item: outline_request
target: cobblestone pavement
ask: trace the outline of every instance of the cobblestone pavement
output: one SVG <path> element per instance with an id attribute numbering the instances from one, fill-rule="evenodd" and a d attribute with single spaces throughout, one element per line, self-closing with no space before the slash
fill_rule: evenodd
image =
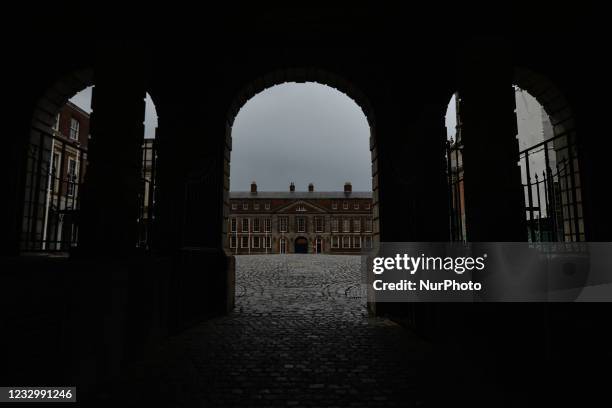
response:
<path id="1" fill-rule="evenodd" d="M 358 290 L 360 277 L 358 256 L 310 255 L 237 256 L 237 295 L 235 312 L 228 316 L 208 321 L 174 338 L 165 349 L 134 372 L 129 382 L 131 400 L 138 406 L 157 405 L 172 407 L 194 406 L 205 407 L 275 407 L 308 406 L 367 407 L 423 406 L 419 374 L 425 346 L 408 331 L 386 319 L 368 318 L 365 303 Z"/>

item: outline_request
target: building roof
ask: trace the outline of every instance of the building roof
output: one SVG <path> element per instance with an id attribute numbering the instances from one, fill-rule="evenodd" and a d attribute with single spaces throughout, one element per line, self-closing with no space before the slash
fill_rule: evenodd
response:
<path id="1" fill-rule="evenodd" d="M 317 192 L 297 191 L 294 192 L 286 191 L 279 192 L 265 191 L 254 193 L 247 191 L 238 191 L 234 192 L 229 192 L 229 199 L 352 199 L 372 199 L 372 192 L 362 191 L 357 191 L 346 193 L 343 191 L 321 191 Z"/>

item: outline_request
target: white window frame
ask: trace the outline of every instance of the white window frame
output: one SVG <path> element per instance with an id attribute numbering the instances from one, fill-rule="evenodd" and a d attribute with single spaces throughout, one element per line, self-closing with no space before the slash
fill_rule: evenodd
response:
<path id="1" fill-rule="evenodd" d="M 349 205 L 348 201 L 344 201 L 343 204 L 343 208 L 344 210 L 348 210 L 349 209 Z"/>
<path id="2" fill-rule="evenodd" d="M 230 235 L 229 240 L 230 238 L 229 247 L 232 248 L 236 248 L 237 244 L 237 239 L 236 235 Z"/>
<path id="3" fill-rule="evenodd" d="M 336 249 L 340 247 L 340 237 L 338 236 L 332 236 L 331 241 L 331 247 L 334 249 Z"/>
<path id="4" fill-rule="evenodd" d="M 53 123 L 52 129 L 56 131 L 59 131 L 59 123 L 60 119 L 60 115 L 59 111 L 55 117 L 54 125 Z"/>
<path id="5" fill-rule="evenodd" d="M 260 236 L 253 236 L 252 239 L 252 248 L 257 249 L 261 248 L 260 247 L 261 242 L 260 241 Z"/>
<path id="6" fill-rule="evenodd" d="M 279 224 L 278 229 L 279 227 L 279 232 L 288 232 L 288 217 L 279 217 Z"/>
<path id="7" fill-rule="evenodd" d="M 361 219 L 358 218 L 353 220 L 353 232 L 359 233 L 360 231 L 361 233 Z"/>
<path id="8" fill-rule="evenodd" d="M 353 206 L 354 209 L 357 210 L 359 209 L 359 203 L 357 202 L 355 202 Z"/>
<path id="9" fill-rule="evenodd" d="M 272 222 L 271 218 L 265 218 L 264 221 L 264 232 L 269 233 L 271 232 L 272 228 L 271 226 Z"/>
<path id="10" fill-rule="evenodd" d="M 254 210 L 259 210 L 259 203 L 254 203 L 253 206 Z"/>
<path id="11" fill-rule="evenodd" d="M 67 183 L 66 194 L 71 197 L 76 195 L 76 191 L 78 175 L 78 159 L 70 157 L 68 159 L 68 164 L 66 174 L 66 181 Z M 72 170 L 72 163 L 74 163 L 74 167 Z"/>
<path id="12" fill-rule="evenodd" d="M 260 231 L 260 219 L 258 218 L 253 218 L 253 221 L 252 232 L 257 233 L 261 232 Z"/>
<path id="13" fill-rule="evenodd" d="M 371 218 L 367 218 L 365 221 L 365 232 L 372 232 L 373 225 L 373 221 Z"/>
<path id="14" fill-rule="evenodd" d="M 245 201 L 242 205 L 242 209 L 244 210 L 248 210 L 248 203 L 246 202 Z"/>
<path id="15" fill-rule="evenodd" d="M 361 249 L 361 236 L 354 236 L 353 239 L 353 248 Z"/>
<path id="16" fill-rule="evenodd" d="M 70 122 L 69 137 L 72 140 L 79 140 L 80 123 L 76 118 L 72 117 Z"/>
<path id="17" fill-rule="evenodd" d="M 238 208 L 238 207 L 237 203 L 232 203 L 231 205 L 231 209 L 233 210 L 237 210 Z"/>
<path id="18" fill-rule="evenodd" d="M 351 248 L 350 243 L 351 245 L 351 237 L 349 236 L 343 236 L 342 239 L 342 248 Z"/>
<path id="19" fill-rule="evenodd" d="M 268 210 L 270 209 L 270 203 L 265 203 L 264 206 L 265 209 Z"/>
<path id="20" fill-rule="evenodd" d="M 248 233 L 250 229 L 250 222 L 249 218 L 244 218 L 242 219 L 241 232 Z M 244 228 L 245 226 L 245 221 L 246 223 L 246 229 Z"/>
<path id="21" fill-rule="evenodd" d="M 297 232 L 301 233 L 305 233 L 306 231 L 306 221 L 305 217 L 296 217 L 296 228 Z"/>
<path id="22" fill-rule="evenodd" d="M 249 237 L 247 236 L 241 236 L 241 248 L 249 248 Z M 246 241 L 246 246 L 245 244 Z"/>
<path id="23" fill-rule="evenodd" d="M 332 208 L 333 210 L 337 210 L 338 208 L 338 203 L 336 202 L 332 202 Z"/>
<path id="24" fill-rule="evenodd" d="M 334 217 L 334 218 L 331 219 L 331 228 L 332 232 L 339 232 L 339 219 Z"/>
<path id="25" fill-rule="evenodd" d="M 230 220 L 230 232 L 234 233 L 237 232 L 237 219 L 236 217 L 232 217 Z"/>
<path id="26" fill-rule="evenodd" d="M 272 240 L 270 236 L 265 236 L 264 239 L 264 247 L 267 249 L 271 249 L 272 247 Z"/>
<path id="27" fill-rule="evenodd" d="M 320 232 L 318 233 L 324 232 L 324 218 L 322 217 L 315 217 L 315 232 Z"/>
<path id="28" fill-rule="evenodd" d="M 342 232 L 350 232 L 350 220 L 349 218 L 345 218 L 344 220 L 343 218 L 343 225 L 342 223 L 343 229 L 342 227 Z"/>

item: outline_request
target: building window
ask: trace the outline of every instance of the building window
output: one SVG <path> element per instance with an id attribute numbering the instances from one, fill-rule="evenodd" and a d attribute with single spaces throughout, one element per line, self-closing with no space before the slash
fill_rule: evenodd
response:
<path id="1" fill-rule="evenodd" d="M 365 231 L 368 232 L 372 232 L 372 219 L 368 218 L 365 221 Z"/>
<path id="2" fill-rule="evenodd" d="M 332 202 L 332 208 L 333 210 L 337 210 L 338 206 L 337 202 Z"/>
<path id="3" fill-rule="evenodd" d="M 360 203 L 356 202 L 354 204 L 354 209 L 357 210 L 359 209 L 359 204 Z"/>
<path id="4" fill-rule="evenodd" d="M 249 237 L 247 236 L 242 236 L 241 239 L 241 248 L 249 248 Z"/>
<path id="5" fill-rule="evenodd" d="M 324 228 L 324 221 L 322 217 L 316 217 L 315 220 L 315 228 L 316 232 L 323 232 Z"/>
<path id="6" fill-rule="evenodd" d="M 369 202 L 365 204 L 365 208 L 366 210 L 370 210 L 371 209 L 371 205 Z"/>
<path id="7" fill-rule="evenodd" d="M 260 232 L 260 219 L 258 218 L 254 218 L 253 221 L 253 232 Z"/>
<path id="8" fill-rule="evenodd" d="M 356 219 L 354 220 L 353 221 L 353 232 L 360 232 L 361 230 L 361 221 L 360 219 Z"/>
<path id="9" fill-rule="evenodd" d="M 343 236 L 342 241 L 342 248 L 350 248 L 350 237 L 348 236 Z"/>
<path id="10" fill-rule="evenodd" d="M 332 232 L 338 232 L 339 226 L 339 220 L 336 218 L 332 218 L 331 221 L 331 226 Z"/>
<path id="11" fill-rule="evenodd" d="M 78 140 L 79 133 L 79 129 L 80 125 L 78 120 L 74 118 L 71 118 L 70 129 L 69 135 L 70 139 L 74 140 Z"/>
<path id="12" fill-rule="evenodd" d="M 271 219 L 269 218 L 265 218 L 264 221 L 264 232 L 268 233 L 271 232 Z"/>
<path id="13" fill-rule="evenodd" d="M 260 249 L 260 237 L 258 236 L 254 236 L 253 239 L 253 244 L 252 248 L 258 249 L 259 247 Z"/>
<path id="14" fill-rule="evenodd" d="M 57 131 L 58 129 L 59 131 L 59 127 L 60 113 L 57 113 L 56 118 L 55 116 L 55 121 L 52 128 Z"/>
<path id="15" fill-rule="evenodd" d="M 350 232 L 350 218 L 349 220 L 348 218 L 343 220 L 343 232 Z"/>
<path id="16" fill-rule="evenodd" d="M 77 168 L 77 162 L 74 158 L 69 158 L 68 164 L 67 175 L 67 196 L 71 196 L 75 195 L 76 190 Z"/>
<path id="17" fill-rule="evenodd" d="M 242 232 L 248 232 L 249 230 L 249 219 L 247 218 L 243 218 L 242 221 Z"/>
<path id="18" fill-rule="evenodd" d="M 235 218 L 231 218 L 230 230 L 233 234 L 234 233 L 237 231 L 237 219 Z"/>
<path id="19" fill-rule="evenodd" d="M 297 228 L 297 232 L 305 232 L 306 230 L 305 219 L 302 217 L 298 217 L 296 218 Z"/>
<path id="20" fill-rule="evenodd" d="M 365 236 L 364 239 L 365 248 L 367 248 L 371 249 L 372 247 L 372 237 L 370 236 Z"/>
<path id="21" fill-rule="evenodd" d="M 231 235 L 233 236 L 230 236 L 230 248 L 236 248 L 237 241 L 237 237 L 235 235 Z"/>
<path id="22" fill-rule="evenodd" d="M 331 242 L 332 242 L 331 244 L 332 248 L 339 248 L 339 237 L 337 236 L 333 236 Z"/>
<path id="23" fill-rule="evenodd" d="M 361 238 L 360 236 L 356 236 L 354 237 L 353 238 L 353 247 L 356 248 L 361 248 Z"/>
<path id="24" fill-rule="evenodd" d="M 265 208 L 266 210 L 270 210 L 270 203 L 265 203 Z"/>
<path id="25" fill-rule="evenodd" d="M 343 201 L 343 208 L 344 210 L 348 210 L 349 208 L 349 203 L 345 201 L 344 203 Z"/>
<path id="26" fill-rule="evenodd" d="M 237 210 L 238 206 L 236 203 L 232 203 L 231 205 L 231 209 L 233 210 Z"/>
<path id="27" fill-rule="evenodd" d="M 260 205 L 258 204 L 260 203 L 254 203 L 253 208 L 254 206 L 254 210 L 259 210 Z"/>
<path id="28" fill-rule="evenodd" d="M 244 210 L 248 210 L 248 203 L 244 202 L 246 203 L 243 203 L 242 208 Z"/>
<path id="29" fill-rule="evenodd" d="M 287 232 L 288 222 L 288 221 L 287 217 L 280 217 L 279 220 L 279 232 Z"/>
<path id="30" fill-rule="evenodd" d="M 52 172 L 53 184 L 53 192 L 59 192 L 60 177 L 58 173 L 58 171 L 60 167 L 60 154 L 58 153 L 54 153 L 53 156 Z"/>
<path id="31" fill-rule="evenodd" d="M 264 242 L 265 248 L 270 249 L 272 248 L 272 241 L 270 236 L 266 236 L 265 238 L 264 236 Z"/>

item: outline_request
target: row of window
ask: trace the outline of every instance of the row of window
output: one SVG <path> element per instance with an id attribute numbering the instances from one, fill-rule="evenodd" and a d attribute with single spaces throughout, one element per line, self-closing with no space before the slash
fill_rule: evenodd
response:
<path id="1" fill-rule="evenodd" d="M 241 205 L 242 210 L 249 210 L 249 202 L 243 202 Z M 240 204 L 236 203 L 231 203 L 231 210 L 238 210 Z M 349 202 L 345 201 L 342 206 L 343 210 L 348 210 L 350 207 Z M 353 205 L 353 209 L 358 210 L 362 207 L 359 202 L 355 202 Z M 252 203 L 253 210 L 260 210 L 260 203 Z M 366 210 L 371 210 L 371 203 L 366 203 L 362 206 Z M 332 202 L 332 209 L 337 211 L 338 207 L 338 202 Z M 303 206 L 298 206 L 297 211 L 306 211 L 306 208 Z M 270 210 L 270 203 L 264 203 L 265 210 Z"/>
<path id="2" fill-rule="evenodd" d="M 361 249 L 363 243 L 363 247 L 370 249 L 372 248 L 372 237 L 368 236 L 363 237 L 363 241 L 361 236 L 342 236 L 344 237 L 335 236 L 331 238 L 331 249 L 338 249 L 341 247 L 344 249 Z M 258 249 L 262 248 L 267 249 L 272 249 L 272 242 L 271 237 L 263 237 L 255 236 L 251 237 L 247 236 L 240 236 L 240 248 L 247 248 Z M 238 241 L 238 237 L 234 235 L 229 237 L 230 243 L 230 248 L 237 248 Z M 279 243 L 283 246 L 285 246 L 287 241 L 283 238 L 281 238 Z"/>
<path id="3" fill-rule="evenodd" d="M 75 118 L 73 117 L 70 122 L 69 137 L 72 140 L 78 140 L 79 135 L 80 125 L 79 121 Z M 56 118 L 55 123 L 53 127 L 54 130 L 59 130 L 59 122 L 60 116 L 59 112 L 56 116 Z"/>
<path id="4" fill-rule="evenodd" d="M 271 218 L 263 218 L 263 231 L 262 228 L 262 223 L 260 218 L 241 218 L 241 232 L 272 232 L 272 222 Z M 361 232 L 362 228 L 362 218 L 342 218 L 342 232 Z M 306 232 L 306 217 L 295 217 L 295 228 L 296 232 Z M 324 232 L 325 228 L 325 221 L 324 217 L 314 217 L 314 226 L 315 232 Z M 289 232 L 288 226 L 289 222 L 288 217 L 278 217 L 278 232 Z M 331 218 L 331 232 L 340 232 L 340 218 Z M 233 216 L 230 220 L 230 231 L 233 233 L 237 232 L 238 219 Z M 372 232 L 372 220 L 368 217 L 365 221 L 365 232 Z M 352 222 L 352 231 L 351 228 L 351 220 Z"/>

